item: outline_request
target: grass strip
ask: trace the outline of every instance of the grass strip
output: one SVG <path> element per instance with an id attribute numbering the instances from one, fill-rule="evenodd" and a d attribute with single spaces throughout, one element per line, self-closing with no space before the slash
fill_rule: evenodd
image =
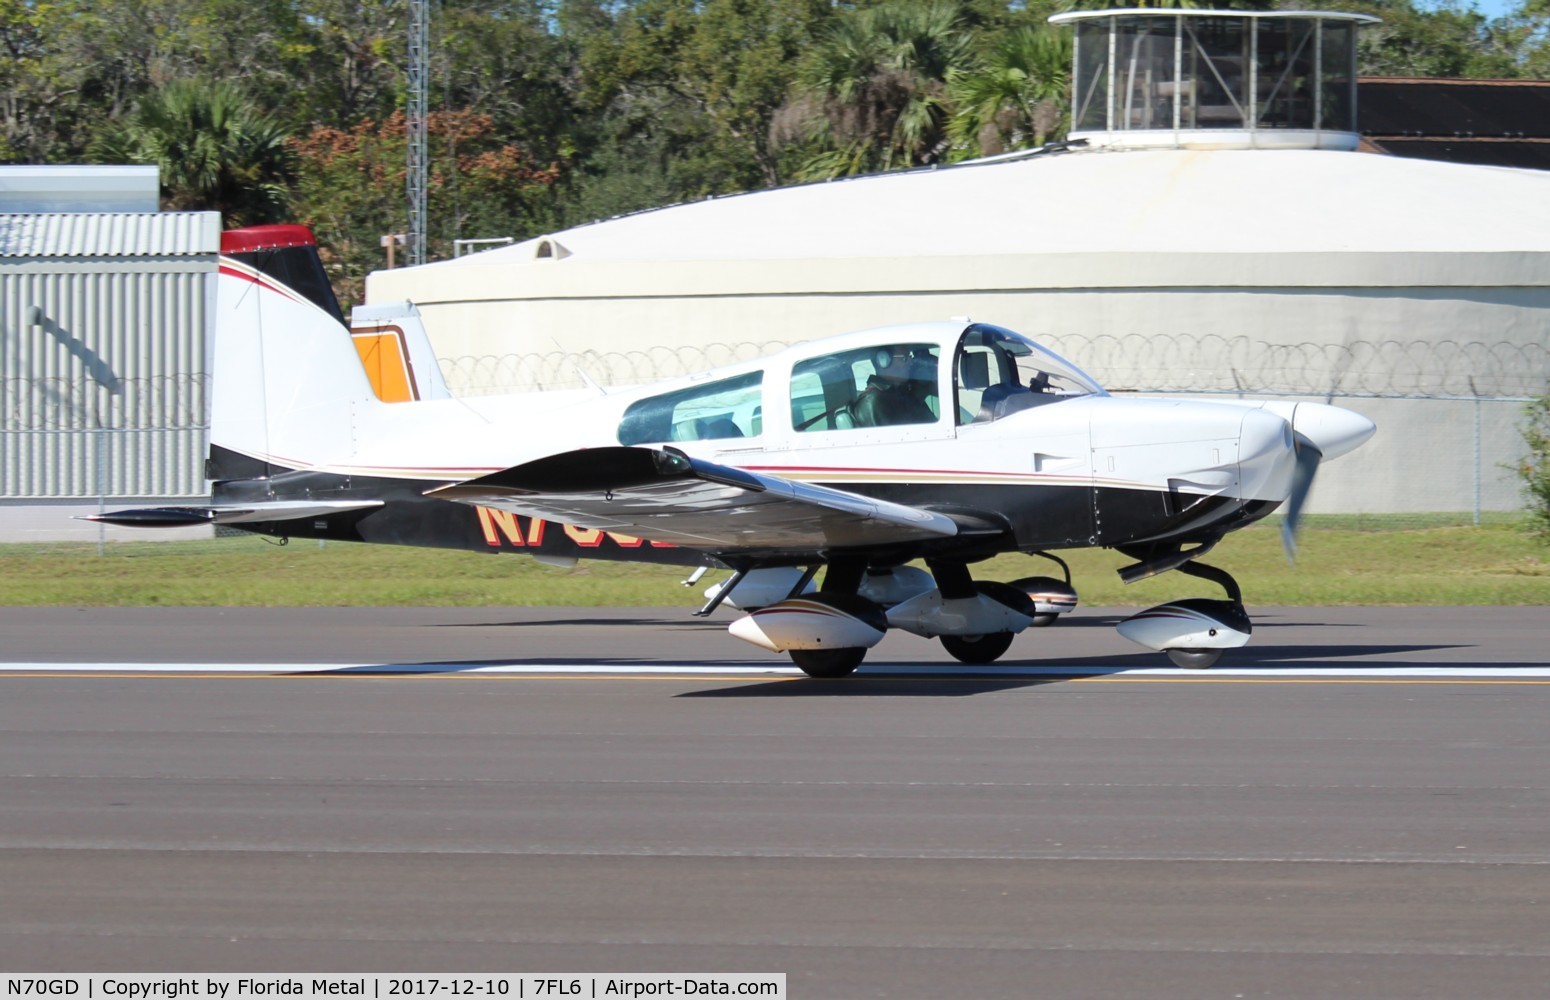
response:
<path id="1" fill-rule="evenodd" d="M 103 556 L 94 544 L 0 545 L 0 604 L 15 606 L 612 606 L 696 605 L 703 586 L 726 575 L 712 573 L 694 590 L 682 588 L 683 568 L 590 561 L 568 571 L 545 567 L 523 556 L 303 541 L 281 547 L 255 536 L 198 541 L 109 543 Z M 1529 538 L 1516 523 L 1488 523 L 1481 526 L 1381 532 L 1349 527 L 1311 527 L 1304 532 L 1298 564 L 1287 565 L 1274 524 L 1257 525 L 1227 538 L 1207 559 L 1237 576 L 1249 605 L 1550 605 L 1550 550 Z M 1145 606 L 1190 596 L 1220 597 L 1209 583 L 1171 573 L 1126 587 L 1113 572 L 1128 560 L 1105 549 L 1064 552 L 1084 604 Z M 1033 575 L 1060 575 L 1057 567 L 1042 559 L 1009 554 L 972 567 L 975 578 L 1007 581 Z"/>

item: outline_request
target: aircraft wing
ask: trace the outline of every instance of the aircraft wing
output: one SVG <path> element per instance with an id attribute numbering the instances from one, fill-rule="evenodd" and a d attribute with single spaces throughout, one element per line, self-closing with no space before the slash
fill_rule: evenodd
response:
<path id="1" fill-rule="evenodd" d="M 961 533 L 1000 530 L 989 525 L 960 523 L 940 513 L 703 461 L 670 448 L 606 447 L 562 453 L 479 478 L 431 490 L 425 495 L 712 552 L 811 552 L 952 537 Z"/>
<path id="2" fill-rule="evenodd" d="M 189 505 L 134 509 L 81 516 L 80 519 L 127 527 L 182 527 L 206 524 L 227 524 L 277 521 L 321 517 L 352 510 L 382 507 L 384 502 L 380 500 L 356 500 L 352 501 L 257 501 L 245 504 L 223 504 Z"/>

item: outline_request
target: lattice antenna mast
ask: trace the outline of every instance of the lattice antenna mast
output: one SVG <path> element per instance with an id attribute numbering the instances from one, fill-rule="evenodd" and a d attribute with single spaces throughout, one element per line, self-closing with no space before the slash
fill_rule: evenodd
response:
<path id="1" fill-rule="evenodd" d="M 426 196 L 428 168 L 427 116 L 428 110 L 427 84 L 428 76 L 428 29 L 430 0 L 409 0 L 407 131 L 407 160 L 406 183 L 408 206 L 407 254 L 411 265 L 424 264 L 427 218 Z"/>

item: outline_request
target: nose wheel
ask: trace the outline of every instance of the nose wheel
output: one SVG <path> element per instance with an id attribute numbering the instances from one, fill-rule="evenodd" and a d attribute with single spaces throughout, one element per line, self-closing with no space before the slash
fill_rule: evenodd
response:
<path id="1" fill-rule="evenodd" d="M 795 665 L 810 677 L 824 679 L 847 677 L 853 673 L 863 661 L 867 650 L 861 647 L 830 649 L 792 649 L 787 652 Z"/>
<path id="2" fill-rule="evenodd" d="M 1166 554 L 1161 560 L 1128 568 L 1134 578 L 1170 569 L 1218 584 L 1226 591 L 1229 600 L 1189 599 L 1172 602 L 1142 611 L 1115 626 L 1122 636 L 1145 647 L 1166 653 L 1173 665 L 1186 669 L 1207 669 L 1218 663 L 1228 649 L 1241 647 L 1250 640 L 1252 624 L 1242 603 L 1241 591 L 1236 581 L 1224 570 L 1186 558 L 1182 564 L 1170 565 L 1172 558 Z"/>
<path id="3" fill-rule="evenodd" d="M 1165 650 L 1171 662 L 1176 666 L 1187 669 L 1207 669 L 1215 665 L 1224 655 L 1225 649 L 1194 648 L 1196 649 L 1172 648 Z"/>
<path id="4" fill-rule="evenodd" d="M 1013 632 L 998 632 L 979 635 L 965 636 L 944 634 L 939 637 L 944 649 L 961 663 L 972 665 L 985 665 L 993 662 L 1002 656 L 1010 647 L 1014 638 Z"/>

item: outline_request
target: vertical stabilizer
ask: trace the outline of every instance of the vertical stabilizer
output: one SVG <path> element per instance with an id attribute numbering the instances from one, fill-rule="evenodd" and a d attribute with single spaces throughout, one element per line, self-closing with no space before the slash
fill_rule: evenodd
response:
<path id="1" fill-rule="evenodd" d="M 218 279 L 211 415 L 210 479 L 244 478 L 286 470 L 345 463 L 354 452 L 357 427 L 381 404 L 368 380 L 318 256 L 312 232 L 301 226 L 265 226 L 224 232 Z"/>
<path id="2" fill-rule="evenodd" d="M 391 302 L 356 306 L 352 311 L 350 325 L 351 335 L 364 368 L 378 398 L 385 402 L 443 399 L 451 397 L 417 309 L 411 301 Z"/>

